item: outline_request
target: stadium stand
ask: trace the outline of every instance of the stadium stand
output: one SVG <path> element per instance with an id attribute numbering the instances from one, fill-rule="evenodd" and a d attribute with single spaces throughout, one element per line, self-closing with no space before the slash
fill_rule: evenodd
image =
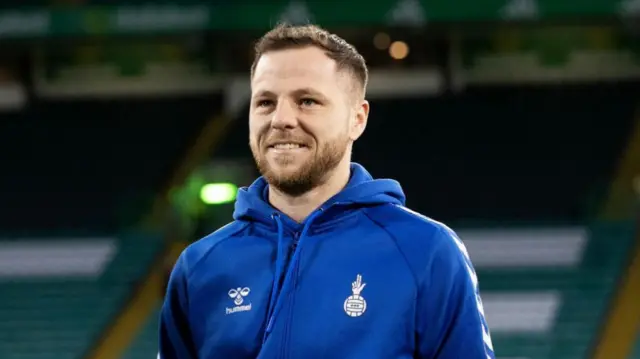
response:
<path id="1" fill-rule="evenodd" d="M 380 12 L 378 22 L 364 20 L 368 12 L 346 11 L 339 18 L 374 72 L 443 69 L 442 86 L 431 95 L 401 96 L 391 88 L 412 86 L 382 86 L 389 98 L 372 98 L 372 112 L 366 133 L 354 148 L 354 158 L 378 177 L 392 177 L 402 184 L 412 209 L 451 225 L 465 241 L 477 270 L 498 359 L 586 359 L 606 321 L 607 311 L 627 261 L 633 238 L 633 224 L 601 222 L 603 199 L 619 164 L 638 108 L 639 83 L 596 84 L 593 79 L 615 78 L 628 80 L 638 74 L 638 41 L 632 19 L 639 0 L 595 1 L 572 10 L 571 1 L 548 0 L 475 2 L 470 0 L 451 7 L 447 1 L 435 1 L 452 13 L 436 17 L 432 1 L 394 0 L 372 4 L 370 13 Z M 164 244 L 157 235 L 129 232 L 144 216 L 207 121 L 223 107 L 233 112 L 236 100 L 208 93 L 222 89 L 233 98 L 236 73 L 245 74 L 252 58 L 249 48 L 257 34 L 245 27 L 257 29 L 279 21 L 331 21 L 331 6 L 321 9 L 322 2 L 279 0 L 268 7 L 282 6 L 282 14 L 270 14 L 246 0 L 8 0 L 0 3 L 0 41 L 5 50 L 0 61 L 0 152 L 2 156 L 0 215 L 0 359 L 78 359 L 116 357 L 129 344 L 122 359 L 156 359 L 160 300 L 147 295 L 143 307 L 152 311 L 139 330 L 147 311 L 133 305 L 132 294 L 157 273 Z M 513 57 L 513 73 L 533 67 L 531 79 L 514 85 L 456 88 L 484 70 L 461 71 L 480 45 L 488 58 Z M 231 218 L 222 205 L 195 220 L 202 204 L 195 196 L 204 180 L 185 194 L 182 211 L 191 231 L 207 233 Z M 248 124 L 246 107 L 216 151 L 216 158 L 252 162 L 247 143 Z M 532 86 L 535 75 L 576 71 L 588 75 L 580 86 L 560 82 Z M 163 10 L 197 4 L 200 25 L 225 31 L 188 31 L 193 24 Z M 193 233 L 178 227 L 162 234 L 178 241 L 195 239 Z M 127 338 L 117 351 L 94 351 L 95 347 L 114 348 L 113 331 Z M 443 18 L 482 19 L 482 26 L 446 23 Z M 618 182 L 627 185 L 638 169 L 618 171 Z M 624 17 L 624 31 L 600 23 Z M 391 43 L 407 45 L 404 56 L 392 55 Z M 216 16 L 228 10 L 245 19 L 236 22 Z M 27 25 L 17 14 L 40 8 Z M 127 308 L 138 314 L 137 323 L 121 319 Z M 6 89 L 19 88 L 19 102 L 7 95 Z M 640 332 L 634 353 L 628 359 L 640 359 Z M 137 25 L 137 12 L 127 10 L 145 8 L 146 15 Z M 125 93 L 146 93 L 147 98 L 121 96 Z M 134 329 L 122 332 L 114 322 Z M 223 86 L 213 79 L 224 73 Z M 202 172 L 218 171 L 210 164 Z M 637 165 L 639 156 L 626 156 Z M 528 26 L 512 26 L 525 19 Z"/>
<path id="2" fill-rule="evenodd" d="M 378 100 L 373 103 L 368 132 L 354 149 L 354 156 L 377 176 L 397 178 L 409 194 L 409 204 L 417 210 L 445 221 L 457 220 L 548 221 L 556 223 L 579 222 L 591 216 L 600 194 L 610 179 L 618 156 L 626 142 L 637 99 L 631 92 L 604 86 L 589 88 L 538 89 L 534 88 L 468 90 L 464 95 L 427 99 Z M 412 121 L 410 132 L 401 121 L 418 113 L 424 113 L 423 121 Z M 393 146 L 379 146 L 389 137 L 404 139 Z M 580 119 L 580 123 L 565 121 L 566 117 Z M 426 188 L 448 190 L 425 191 Z M 416 165 L 422 175 L 416 176 Z"/>
<path id="3" fill-rule="evenodd" d="M 581 359 L 587 357 L 619 276 L 623 268 L 633 241 L 633 226 L 629 224 L 602 224 L 594 225 L 587 229 L 555 229 L 538 232 L 541 237 L 535 238 L 536 228 L 519 238 L 515 236 L 503 239 L 514 241 L 509 244 L 496 242 L 503 248 L 500 256 L 490 252 L 497 247 L 475 244 L 473 238 L 467 241 L 471 257 L 475 255 L 488 318 L 492 331 L 494 343 L 500 357 L 509 357 L 547 359 Z M 513 261 L 509 266 L 501 265 L 501 258 Z M 514 255 L 518 246 L 523 246 L 519 250 L 526 254 Z"/>
<path id="4" fill-rule="evenodd" d="M 38 241 L 0 241 L 0 256 L 3 260 L 0 266 L 0 342 L 0 356 L 4 359 L 76 359 L 82 357 L 129 296 L 131 290 L 156 256 L 162 244 L 157 237 L 133 234 L 118 239 L 108 238 L 49 239 Z M 11 266 L 11 258 L 20 262 L 22 266 Z"/>
<path id="5" fill-rule="evenodd" d="M 0 187 L 9 189 L 0 203 L 0 210 L 7 213 L 0 221 L 0 226 L 4 232 L 20 232 L 27 229 L 32 233 L 70 230 L 91 233 L 114 233 L 135 223 L 148 208 L 153 198 L 166 183 L 171 173 L 204 124 L 217 109 L 222 99 L 212 95 L 201 95 L 197 97 L 162 99 L 99 100 L 40 102 L 19 113 L 5 114 L 0 124 L 0 150 L 9 156 L 3 160 L 3 170 L 13 175 L 0 177 Z M 34 224 L 33 217 L 43 218 Z"/>

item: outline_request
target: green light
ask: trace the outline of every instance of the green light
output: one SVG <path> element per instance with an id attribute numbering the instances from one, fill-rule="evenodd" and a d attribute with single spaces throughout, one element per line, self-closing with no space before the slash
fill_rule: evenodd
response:
<path id="1" fill-rule="evenodd" d="M 201 199 L 205 204 L 215 205 L 227 203 L 231 202 L 235 200 L 238 188 L 236 185 L 228 183 L 212 183 L 204 185 L 201 189 L 200 194 Z"/>

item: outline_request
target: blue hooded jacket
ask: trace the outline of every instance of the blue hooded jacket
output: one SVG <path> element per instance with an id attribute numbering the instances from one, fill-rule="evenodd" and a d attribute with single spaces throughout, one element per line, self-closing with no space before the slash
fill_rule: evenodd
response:
<path id="1" fill-rule="evenodd" d="M 449 227 L 404 208 L 405 197 L 399 184 L 392 180 L 374 180 L 359 164 L 352 164 L 350 181 L 343 190 L 310 215 L 303 223 L 297 223 L 271 206 L 267 200 L 268 185 L 262 177 L 239 191 L 234 214 L 235 221 L 191 245 L 182 253 L 172 272 L 161 314 L 159 359 L 407 359 L 493 359 L 494 354 L 478 291 L 476 276 L 463 244 Z"/>

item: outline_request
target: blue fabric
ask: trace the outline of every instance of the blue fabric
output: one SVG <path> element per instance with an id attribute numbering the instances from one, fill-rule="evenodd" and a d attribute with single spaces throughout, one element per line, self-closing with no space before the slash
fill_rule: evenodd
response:
<path id="1" fill-rule="evenodd" d="M 354 163 L 351 167 L 351 179 L 346 187 L 299 224 L 270 205 L 267 200 L 268 186 L 263 177 L 239 191 L 232 223 L 191 245 L 183 252 L 172 273 L 161 315 L 160 340 L 160 357 L 164 359 L 274 358 L 309 359 L 365 359 L 454 358 L 479 359 L 494 358 L 488 329 L 482 309 L 475 272 L 461 241 L 449 227 L 404 208 L 405 197 L 399 184 L 389 179 L 374 180 L 364 168 Z"/>

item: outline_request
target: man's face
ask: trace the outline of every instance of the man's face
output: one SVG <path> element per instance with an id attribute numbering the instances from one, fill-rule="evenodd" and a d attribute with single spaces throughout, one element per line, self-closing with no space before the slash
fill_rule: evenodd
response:
<path id="1" fill-rule="evenodd" d="M 252 90 L 250 113 L 250 146 L 259 170 L 271 185 L 290 195 L 300 195 L 323 183 L 333 170 L 350 152 L 351 143 L 362 133 L 367 118 L 361 113 L 368 110 L 368 104 L 362 105 L 354 101 L 353 80 L 345 71 L 338 71 L 335 62 L 315 47 L 270 52 L 262 56 L 256 66 L 251 84 Z"/>

